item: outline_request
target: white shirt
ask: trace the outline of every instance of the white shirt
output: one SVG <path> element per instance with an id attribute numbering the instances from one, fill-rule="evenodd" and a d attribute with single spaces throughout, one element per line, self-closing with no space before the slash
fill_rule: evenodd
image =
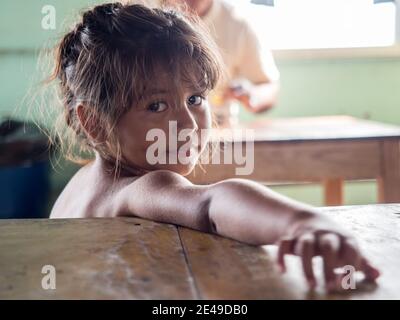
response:
<path id="1" fill-rule="evenodd" d="M 280 74 L 277 68 L 273 57 L 271 51 L 262 46 L 257 35 L 246 18 L 242 16 L 234 6 L 223 0 L 213 0 L 212 6 L 202 18 L 202 20 L 219 49 L 226 69 L 226 77 L 225 82 L 220 82 L 218 86 L 221 89 L 228 85 L 230 81 L 237 79 L 244 78 L 255 84 L 270 82 L 274 82 L 279 80 Z M 144 4 L 150 7 L 158 7 L 162 1 L 158 0 L 136 0 L 133 2 Z"/>
<path id="2" fill-rule="evenodd" d="M 277 81 L 279 78 L 279 72 L 275 64 L 271 51 L 263 47 L 260 42 L 256 33 L 245 18 L 239 14 L 238 10 L 230 4 L 222 0 L 214 0 L 212 5 L 208 12 L 201 18 L 209 30 L 220 51 L 227 70 L 228 81 L 238 78 L 245 78 L 255 84 Z"/>

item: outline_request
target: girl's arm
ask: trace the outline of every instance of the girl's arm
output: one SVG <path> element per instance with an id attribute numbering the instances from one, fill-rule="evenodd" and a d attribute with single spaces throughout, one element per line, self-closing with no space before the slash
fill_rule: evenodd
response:
<path id="1" fill-rule="evenodd" d="M 334 273 L 335 268 L 346 265 L 352 265 L 358 270 L 363 271 L 368 278 L 373 279 L 378 278 L 379 272 L 369 264 L 360 252 L 353 238 L 330 220 L 311 207 L 278 194 L 259 184 L 251 181 L 240 179 L 228 179 L 212 185 L 203 186 L 195 185 L 180 175 L 169 171 L 154 171 L 141 177 L 124 189 L 117 198 L 120 214 L 132 215 L 161 222 L 175 224 L 206 232 L 217 234 L 254 245 L 279 244 L 278 262 L 285 271 L 284 254 L 295 254 L 301 256 L 305 275 L 311 287 L 316 285 L 312 265 L 312 257 L 319 255 L 323 257 L 325 279 L 330 290 L 338 286 L 337 279 Z"/>

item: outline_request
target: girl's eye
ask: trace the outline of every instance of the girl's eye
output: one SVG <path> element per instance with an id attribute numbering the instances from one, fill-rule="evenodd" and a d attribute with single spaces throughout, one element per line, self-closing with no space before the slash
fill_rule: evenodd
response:
<path id="1" fill-rule="evenodd" d="M 154 113 L 162 112 L 166 110 L 168 106 L 167 105 L 165 102 L 157 102 L 150 104 L 147 109 L 148 110 L 151 112 L 156 112 Z"/>
<path id="2" fill-rule="evenodd" d="M 203 98 L 203 97 L 198 95 L 194 95 L 190 97 L 189 97 L 188 101 L 189 105 L 191 105 L 198 106 L 202 104 Z"/>

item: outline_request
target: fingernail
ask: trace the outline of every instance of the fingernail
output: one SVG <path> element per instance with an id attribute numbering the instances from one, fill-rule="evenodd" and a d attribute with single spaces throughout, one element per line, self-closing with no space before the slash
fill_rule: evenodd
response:
<path id="1" fill-rule="evenodd" d="M 380 275 L 380 273 L 377 269 L 373 268 L 370 268 L 370 278 L 374 279 L 373 280 L 377 279 Z"/>
<path id="2" fill-rule="evenodd" d="M 371 266 L 371 270 L 373 274 L 375 277 L 379 277 L 380 275 L 380 271 L 374 267 Z"/>

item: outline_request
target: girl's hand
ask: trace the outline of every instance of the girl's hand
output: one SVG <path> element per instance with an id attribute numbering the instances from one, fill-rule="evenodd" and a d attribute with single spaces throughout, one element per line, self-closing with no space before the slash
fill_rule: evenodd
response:
<path id="1" fill-rule="evenodd" d="M 337 226 L 331 221 L 318 216 L 317 218 L 303 219 L 302 221 L 296 222 L 290 233 L 279 241 L 278 259 L 278 263 L 284 273 L 286 269 L 284 258 L 285 254 L 297 255 L 301 258 L 304 274 L 312 290 L 316 285 L 316 281 L 312 264 L 312 260 L 314 256 L 321 256 L 323 260 L 323 267 L 326 286 L 328 291 L 340 290 L 342 277 L 334 273 L 336 268 L 344 267 L 346 265 L 350 265 L 354 267 L 356 271 L 362 271 L 366 279 L 372 281 L 379 277 L 380 273 L 376 268 L 371 265 L 361 252 L 355 239 Z"/>

